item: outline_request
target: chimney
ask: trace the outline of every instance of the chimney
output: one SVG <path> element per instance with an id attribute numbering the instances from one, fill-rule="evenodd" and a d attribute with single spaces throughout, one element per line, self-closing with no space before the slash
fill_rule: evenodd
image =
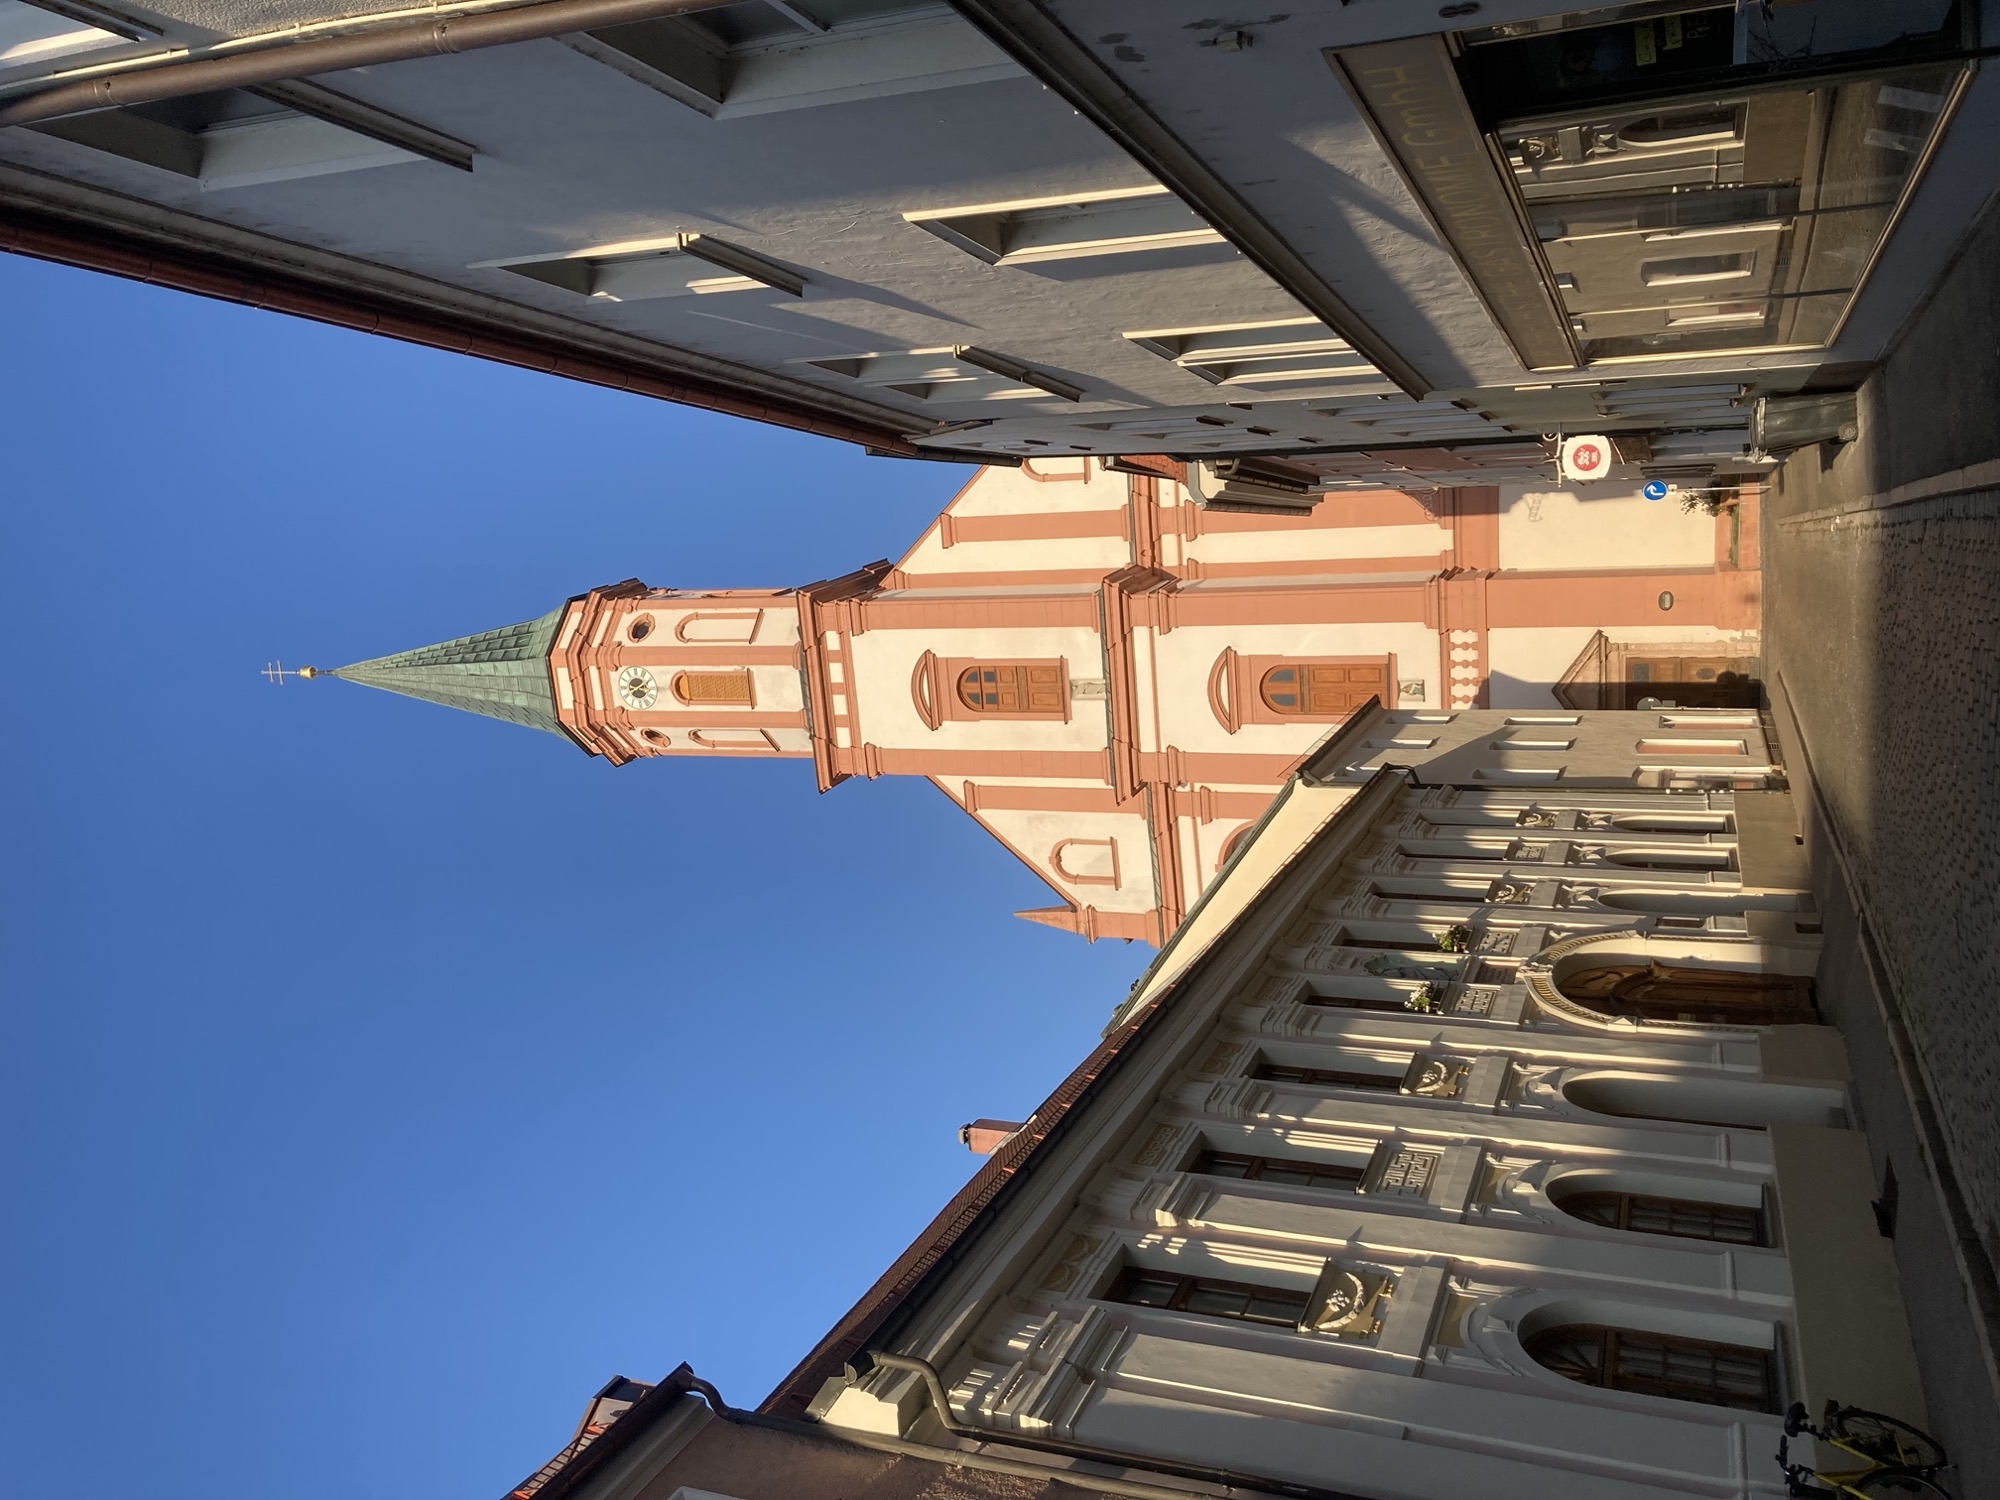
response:
<path id="1" fill-rule="evenodd" d="M 1023 1128 L 1023 1122 L 1002 1121 L 989 1119 L 981 1119 L 962 1126 L 959 1131 L 959 1139 L 975 1154 L 990 1155 L 1015 1134 Z"/>

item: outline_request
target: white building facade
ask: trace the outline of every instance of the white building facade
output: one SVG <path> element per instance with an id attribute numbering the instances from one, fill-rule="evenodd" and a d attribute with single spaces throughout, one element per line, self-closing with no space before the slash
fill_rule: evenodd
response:
<path id="1" fill-rule="evenodd" d="M 1698 770 L 1718 746 L 1764 749 L 1755 717 L 1722 713 L 1434 714 L 1359 714 L 1301 771 L 1113 1020 L 1104 1047 L 999 1151 L 985 1173 L 767 1404 L 851 1432 L 962 1446 L 969 1436 L 1227 1476 L 1231 1484 L 1380 1497 L 1753 1497 L 1785 1492 L 1773 1455 L 1786 1405 L 1837 1399 L 1924 1420 L 1892 1264 L 1873 1218 L 1871 1157 L 1848 1112 L 1843 1044 L 1811 1008 L 1818 930 L 1781 776 Z M 1568 737 L 1571 775 L 1525 780 L 1501 750 L 1524 736 Z M 1664 778 L 1610 773 L 1636 751 L 1681 762 Z M 936 1370 L 950 1413 L 937 1411 L 920 1366 Z"/>
<path id="2" fill-rule="evenodd" d="M 1377 483 L 1391 471 L 1533 483 L 1546 475 L 1544 433 L 1614 433 L 1623 472 L 1702 480 L 1760 467 L 1748 422 L 1757 396 L 1854 389 L 2000 179 L 1986 139 L 2000 113 L 2000 85 L 1976 67 L 1986 29 L 1976 0 L 1812 0 L 1779 8 L 1690 3 L 1568 11 L 1545 0 L 1489 0 L 1477 12 L 1318 0 L 1235 21 L 1183 0 L 451 0 L 413 10 L 398 1 L 0 0 L 0 247 L 812 431 L 898 454 L 1005 462 L 1039 453 L 1276 457 L 1316 484 Z"/>

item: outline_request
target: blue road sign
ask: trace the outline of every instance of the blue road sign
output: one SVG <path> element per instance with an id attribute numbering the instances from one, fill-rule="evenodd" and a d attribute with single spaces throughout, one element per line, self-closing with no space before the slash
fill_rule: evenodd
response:
<path id="1" fill-rule="evenodd" d="M 1666 498 L 1669 488 L 1665 481 L 1655 480 L 1646 483 L 1643 488 L 1643 494 L 1647 500 L 1657 502 Z"/>

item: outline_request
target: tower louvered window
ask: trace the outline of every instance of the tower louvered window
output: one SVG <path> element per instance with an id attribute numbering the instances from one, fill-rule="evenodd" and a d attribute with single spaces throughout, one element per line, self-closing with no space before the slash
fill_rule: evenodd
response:
<path id="1" fill-rule="evenodd" d="M 673 692 L 683 703 L 691 705 L 749 705 L 753 702 L 750 672 L 743 670 L 682 672 L 673 678 Z"/>

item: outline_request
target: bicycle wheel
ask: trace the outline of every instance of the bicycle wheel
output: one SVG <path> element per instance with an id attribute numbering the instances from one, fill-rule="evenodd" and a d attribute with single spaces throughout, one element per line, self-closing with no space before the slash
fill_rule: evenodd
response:
<path id="1" fill-rule="evenodd" d="M 1880 1461 L 1900 1467 L 1921 1470 L 1934 1469 L 1946 1463 L 1945 1451 L 1932 1437 L 1911 1425 L 1889 1416 L 1859 1408 L 1841 1408 L 1832 1414 L 1828 1426 L 1828 1436 L 1841 1438 Z"/>
<path id="2" fill-rule="evenodd" d="M 1881 1500 L 1950 1500 L 1948 1492 L 1921 1474 L 1907 1470 L 1881 1470 L 1856 1482 L 1855 1489 L 1863 1495 Z"/>

